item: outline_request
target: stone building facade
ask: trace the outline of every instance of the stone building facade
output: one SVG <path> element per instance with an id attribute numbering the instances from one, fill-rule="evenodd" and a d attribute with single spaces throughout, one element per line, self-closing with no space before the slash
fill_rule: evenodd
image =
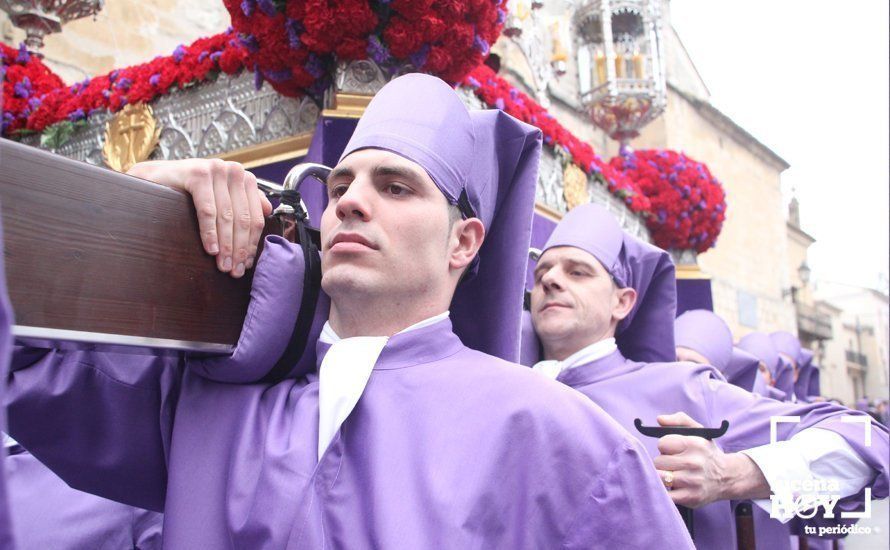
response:
<path id="1" fill-rule="evenodd" d="M 888 337 L 890 333 L 890 300 L 886 294 L 875 290 L 828 282 L 821 282 L 816 291 L 818 296 L 835 307 L 838 311 L 836 323 L 842 328 L 827 345 L 839 362 L 842 355 L 848 384 L 841 399 L 849 404 L 867 395 L 869 400 L 890 398 L 890 357 L 888 353 Z"/>

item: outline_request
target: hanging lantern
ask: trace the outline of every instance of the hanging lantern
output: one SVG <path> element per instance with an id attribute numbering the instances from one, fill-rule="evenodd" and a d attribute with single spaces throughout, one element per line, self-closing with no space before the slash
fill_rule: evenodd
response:
<path id="1" fill-rule="evenodd" d="M 658 0 L 594 0 L 585 2 L 576 10 L 573 19 L 575 30 L 581 100 L 594 124 L 626 148 L 630 139 L 638 136 L 641 128 L 659 116 L 666 107 L 666 93 L 660 5 Z"/>
<path id="2" fill-rule="evenodd" d="M 0 10 L 7 13 L 13 25 L 24 30 L 26 34 L 25 43 L 29 50 L 36 52 L 44 46 L 43 37 L 48 34 L 61 32 L 62 25 L 69 21 L 89 16 L 94 16 L 103 8 L 104 0 L 0 0 Z"/>

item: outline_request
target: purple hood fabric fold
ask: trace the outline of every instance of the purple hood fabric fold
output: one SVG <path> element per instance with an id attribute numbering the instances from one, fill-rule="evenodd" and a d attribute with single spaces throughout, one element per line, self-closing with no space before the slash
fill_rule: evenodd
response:
<path id="1" fill-rule="evenodd" d="M 737 346 L 741 349 L 757 357 L 760 362 L 764 363 L 769 370 L 773 378 L 775 379 L 780 368 L 781 361 L 773 343 L 769 336 L 763 333 L 753 332 L 741 338 Z"/>
<path id="2" fill-rule="evenodd" d="M 737 347 L 732 347 L 732 355 L 727 368 L 724 374 L 728 382 L 748 391 L 753 391 L 757 378 L 762 378 L 759 373 L 759 359 L 751 354 Z"/>
<path id="3" fill-rule="evenodd" d="M 811 377 L 815 368 L 813 364 L 814 354 L 811 350 L 802 347 L 797 359 L 798 365 L 798 378 L 794 386 L 794 393 L 799 400 L 809 401 L 809 396 L 808 391 Z"/>
<path id="4" fill-rule="evenodd" d="M 733 356 L 733 340 L 731 331 L 723 320 L 713 312 L 706 310 L 689 310 L 680 315 L 674 322 L 676 346 L 688 348 L 700 354 L 708 360 L 710 364 L 725 374 Z"/>
<path id="5" fill-rule="evenodd" d="M 770 334 L 769 336 L 775 348 L 779 353 L 783 353 L 796 362 L 801 351 L 801 344 L 797 337 L 790 333 L 785 331 L 777 331 Z"/>

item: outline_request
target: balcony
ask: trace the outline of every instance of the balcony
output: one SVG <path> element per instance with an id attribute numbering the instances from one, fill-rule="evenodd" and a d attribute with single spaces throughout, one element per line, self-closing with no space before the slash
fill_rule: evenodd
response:
<path id="1" fill-rule="evenodd" d="M 850 350 L 846 350 L 845 353 L 847 362 L 860 366 L 863 368 L 867 368 L 868 364 L 867 358 L 864 354 L 858 353 Z"/>
<path id="2" fill-rule="evenodd" d="M 830 340 L 832 336 L 831 318 L 827 315 L 820 312 L 810 305 L 799 303 L 796 306 L 798 332 L 801 339 L 810 340 Z"/>

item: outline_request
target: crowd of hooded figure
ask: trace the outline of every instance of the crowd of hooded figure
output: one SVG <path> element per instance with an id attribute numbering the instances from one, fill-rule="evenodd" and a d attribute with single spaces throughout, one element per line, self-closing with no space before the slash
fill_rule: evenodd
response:
<path id="1" fill-rule="evenodd" d="M 468 110 L 451 87 L 430 75 L 396 77 L 373 98 L 326 183 L 327 203 L 320 219 L 322 280 L 304 350 L 283 373 L 269 374 L 288 344 L 301 301 L 302 248 L 272 236 L 257 257 L 258 232 L 271 208 L 243 167 L 215 159 L 139 163 L 130 174 L 187 191 L 194 199 L 204 246 L 222 270 L 238 278 L 254 267 L 250 306 L 235 353 L 229 358 L 197 358 L 184 353 L 132 354 L 35 342 L 13 342 L 9 334 L 12 313 L 4 296 L 0 342 L 8 432 L 5 483 L 0 485 L 0 543 L 8 548 L 166 548 L 170 549 L 279 548 L 737 548 L 737 507 L 751 507 L 757 548 L 815 547 L 831 540 L 800 536 L 855 522 L 855 514 L 888 495 L 888 430 L 865 414 L 821 399 L 812 355 L 790 333 L 748 334 L 736 344 L 726 324 L 710 311 L 689 311 L 677 318 L 675 269 L 667 253 L 624 232 L 609 210 L 589 203 L 566 213 L 530 266 L 528 253 L 541 141 L 540 131 L 497 110 Z M 793 502 L 824 504 L 819 513 L 795 514 Z M 813 486 L 830 488 L 830 501 L 806 500 Z M 714 440 L 691 433 L 724 425 L 726 431 Z M 662 437 L 645 436 L 637 425 L 661 428 Z M 533 288 L 526 289 L 526 269 L 533 269 Z"/>

